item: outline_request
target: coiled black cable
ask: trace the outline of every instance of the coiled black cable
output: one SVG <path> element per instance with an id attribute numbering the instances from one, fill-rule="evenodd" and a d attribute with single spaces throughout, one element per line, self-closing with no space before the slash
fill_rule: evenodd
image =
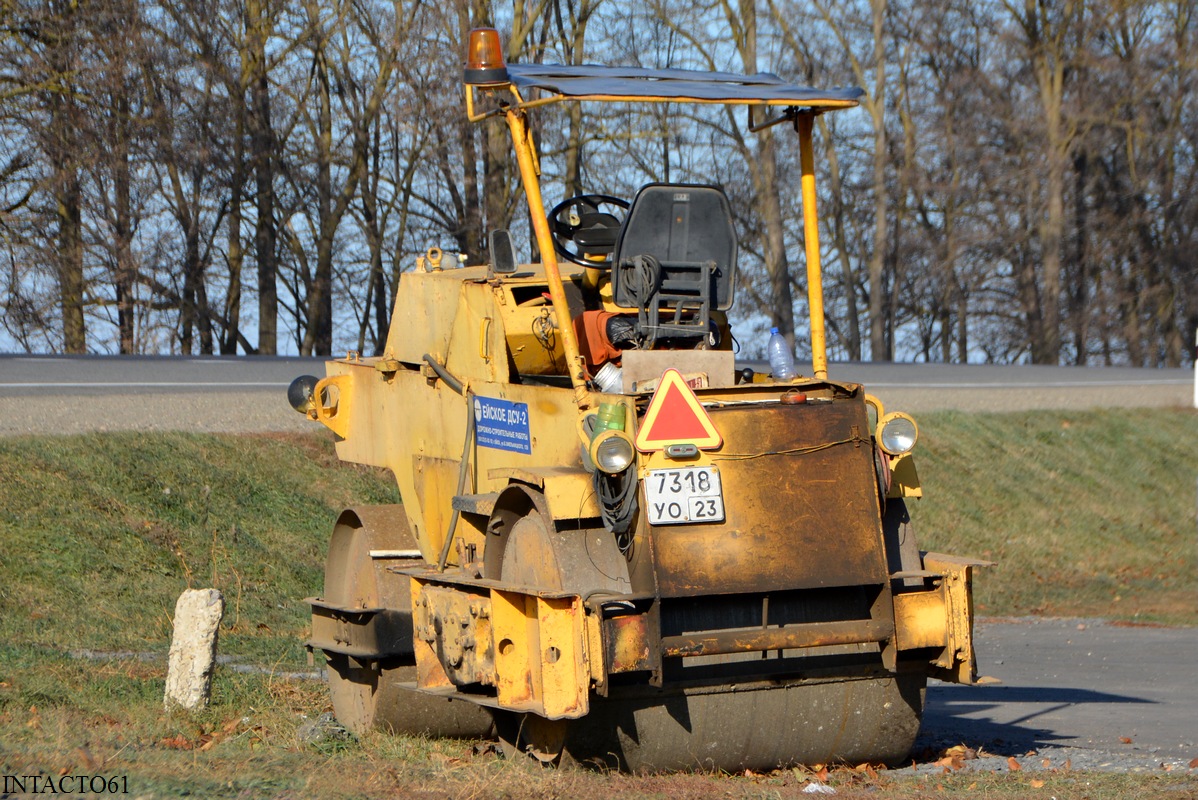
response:
<path id="1" fill-rule="evenodd" d="M 617 544 L 621 552 L 626 552 L 631 543 L 631 538 L 627 535 L 638 509 L 637 477 L 635 463 L 621 473 L 609 474 L 597 469 L 593 474 L 593 481 L 600 508 L 602 521 L 606 528 L 617 536 Z"/>

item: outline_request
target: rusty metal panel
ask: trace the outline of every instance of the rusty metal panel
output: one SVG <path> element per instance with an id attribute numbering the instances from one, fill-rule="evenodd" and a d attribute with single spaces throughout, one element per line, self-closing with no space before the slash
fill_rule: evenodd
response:
<path id="1" fill-rule="evenodd" d="M 657 619 L 656 615 L 647 613 L 619 616 L 604 621 L 606 659 L 609 672 L 614 673 L 647 670 L 659 670 L 661 666 L 660 657 L 660 636 L 653 622 Z"/>
<path id="2" fill-rule="evenodd" d="M 413 638 L 429 647 L 438 659 L 442 672 L 454 685 L 463 686 L 474 684 L 493 685 L 495 681 L 494 649 L 490 623 L 490 603 L 488 594 L 461 590 L 457 587 L 422 584 L 421 590 L 415 595 L 412 616 Z"/>
<path id="3" fill-rule="evenodd" d="M 338 606 L 318 598 L 306 598 L 306 602 L 312 607 L 312 638 L 305 644 L 312 648 L 349 655 L 358 658 L 412 657 L 411 613 L 395 609 L 373 608 L 368 609 Z"/>
<path id="4" fill-rule="evenodd" d="M 661 642 L 663 656 L 668 657 L 688 657 L 851 644 L 882 642 L 893 634 L 893 627 L 887 623 L 870 620 L 851 620 L 853 621 L 815 623 L 771 628 L 734 630 L 664 637 Z"/>
<path id="5" fill-rule="evenodd" d="M 417 675 L 417 685 L 422 689 L 433 689 L 452 686 L 452 683 L 442 666 L 435 645 L 435 637 L 426 636 L 413 636 Z M 419 601 L 426 584 L 419 580 L 411 579 L 412 608 L 419 608 Z"/>
<path id="6" fill-rule="evenodd" d="M 726 516 L 725 523 L 663 526 L 650 530 L 661 596 L 735 593 L 887 583 L 887 568 L 882 543 L 879 500 L 865 402 L 856 398 L 831 403 L 713 408 L 710 417 L 725 439 L 723 447 L 711 455 L 723 480 Z"/>

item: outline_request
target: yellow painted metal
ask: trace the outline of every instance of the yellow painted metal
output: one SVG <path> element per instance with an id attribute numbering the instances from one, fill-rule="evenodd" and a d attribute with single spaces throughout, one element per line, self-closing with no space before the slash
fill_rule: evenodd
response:
<path id="1" fill-rule="evenodd" d="M 413 636 L 413 643 L 416 665 L 416 678 L 418 687 L 424 689 L 439 689 L 452 686 L 452 682 L 443 667 L 437 653 L 437 645 L 435 637 L 430 641 L 425 636 Z M 410 584 L 412 599 L 412 607 L 414 611 L 420 609 L 424 589 L 427 584 L 417 579 L 411 579 Z"/>
<path id="2" fill-rule="evenodd" d="M 913 457 L 909 454 L 890 458 L 891 478 L 890 488 L 887 493 L 887 497 L 896 498 L 919 497 L 923 496 L 922 488 Z"/>
<path id="3" fill-rule="evenodd" d="M 348 437 L 352 413 L 348 410 L 354 406 L 354 382 L 352 374 L 325 377 L 317 383 L 313 392 L 314 406 L 311 413 L 315 415 L 315 419 L 330 428 L 334 433 L 343 438 Z"/>
<path id="4" fill-rule="evenodd" d="M 913 457 L 909 453 L 901 456 L 890 456 L 889 461 L 891 473 L 890 487 L 885 495 L 889 498 L 923 497 L 923 493 Z M 865 394 L 866 405 L 875 411 L 873 421 L 876 430 L 887 413 L 881 400 L 871 394 Z"/>
<path id="5" fill-rule="evenodd" d="M 945 681 L 968 684 L 981 682 L 976 667 L 976 657 L 973 647 L 973 627 L 974 617 L 972 597 L 972 571 L 977 566 L 993 566 L 990 562 L 937 553 L 925 553 L 923 560 L 925 570 L 941 575 L 945 609 L 946 644 L 942 652 L 932 663 L 930 674 Z"/>
<path id="6" fill-rule="evenodd" d="M 894 596 L 894 607 L 896 638 L 896 643 L 899 650 L 907 650 L 932 647 L 943 648 L 947 645 L 947 612 L 943 593 L 938 589 L 930 591 L 915 591 L 899 593 Z"/>
<path id="7" fill-rule="evenodd" d="M 536 645 L 536 598 L 514 592 L 494 591 L 492 595 L 492 628 L 495 650 L 497 699 L 501 707 L 531 711 L 535 704 L 535 686 L 540 684 L 540 660 Z"/>
<path id="8" fill-rule="evenodd" d="M 512 109 L 505 114 L 509 126 L 533 225 L 556 315 L 557 335 L 561 337 L 565 352 L 566 364 L 578 407 L 583 409 L 591 407 L 590 394 L 586 384 L 585 364 L 580 354 L 560 273 L 540 189 L 538 171 L 535 164 L 535 153 L 524 112 Z"/>
<path id="9" fill-rule="evenodd" d="M 492 591 L 491 624 L 495 645 L 497 699 L 500 707 L 517 711 L 530 711 L 550 719 L 577 718 L 584 716 L 589 710 L 590 669 L 587 654 L 587 638 L 582 601 L 577 597 L 549 598 L 498 589 Z"/>
<path id="10" fill-rule="evenodd" d="M 556 520 L 568 520 L 599 516 L 599 508 L 590 474 L 580 468 L 558 467 L 501 467 L 489 471 L 487 477 L 491 483 L 500 483 L 512 479 L 535 486 L 544 494 L 550 517 Z"/>
<path id="11" fill-rule="evenodd" d="M 342 460 L 388 468 L 394 472 L 410 524 L 425 559 L 436 560 L 449 525 L 469 413 L 466 399 L 436 377 L 422 360 L 426 353 L 477 395 L 528 406 L 531 455 L 478 446 L 470 449 L 466 493 L 500 491 L 511 478 L 503 469 L 549 469 L 535 481 L 544 486 L 554 517 L 598 516 L 593 491 L 579 461 L 578 410 L 573 389 L 513 382 L 508 365 L 514 363 L 523 375 L 562 374 L 566 356 L 562 339 L 551 326 L 552 338 L 541 343 L 532 331 L 537 320 L 554 309 L 544 303 L 545 273 L 537 266 L 500 281 L 490 280 L 484 267 L 402 274 L 393 317 L 405 324 L 392 326 L 383 357 L 327 361 L 327 403 L 312 416 L 338 434 L 337 453 Z M 481 552 L 485 519 L 462 514 L 455 538 Z M 581 280 L 581 266 L 565 273 L 573 283 Z M 449 564 L 458 564 L 457 547 L 450 550 Z"/>
<path id="12" fill-rule="evenodd" d="M 815 177 L 814 172 L 813 127 L 814 116 L 810 113 L 800 115 L 796 121 L 800 140 L 801 180 L 810 325 L 813 372 L 816 378 L 827 378 L 827 362 L 825 336 L 825 329 Z"/>
<path id="13" fill-rule="evenodd" d="M 537 597 L 536 602 L 538 613 L 538 641 L 542 678 L 541 714 L 549 719 L 576 718 L 585 715 L 589 709 L 590 679 L 586 645 L 587 641 L 582 603 L 578 597 L 554 598 Z"/>

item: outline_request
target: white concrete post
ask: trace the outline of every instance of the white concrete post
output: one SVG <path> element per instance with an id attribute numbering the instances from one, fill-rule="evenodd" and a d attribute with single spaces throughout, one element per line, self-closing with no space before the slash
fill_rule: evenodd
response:
<path id="1" fill-rule="evenodd" d="M 224 610 L 224 600 L 220 591 L 213 589 L 185 590 L 178 599 L 175 610 L 173 635 L 169 656 L 164 702 L 165 708 L 179 707 L 189 710 L 205 707 L 210 699 L 211 680 L 216 654 L 217 634 Z"/>

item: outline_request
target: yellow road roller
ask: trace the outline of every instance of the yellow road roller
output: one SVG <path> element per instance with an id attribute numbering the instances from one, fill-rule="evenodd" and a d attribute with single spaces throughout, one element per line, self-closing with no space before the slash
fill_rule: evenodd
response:
<path id="1" fill-rule="evenodd" d="M 919 551 L 904 502 L 922 493 L 911 455 L 919 430 L 910 415 L 889 411 L 860 385 L 827 375 L 812 138 L 815 116 L 857 105 L 860 89 L 815 90 L 765 75 L 504 63 L 496 31 L 475 30 L 465 67 L 466 111 L 473 122 L 495 118 L 507 123 L 541 263 L 521 263 L 508 231 L 490 233 L 487 263 L 458 265 L 433 247 L 400 280 L 384 355 L 330 360 L 325 377 L 301 376 L 288 391 L 295 408 L 333 431 L 340 460 L 388 468 L 395 475 L 403 504 L 346 509 L 332 530 L 323 595 L 312 599 L 312 650 L 326 661 L 335 714 L 347 728 L 445 736 L 497 735 L 505 750 L 552 763 L 577 763 L 629 770 L 760 770 L 801 763 L 895 763 L 906 759 L 919 728 L 927 678 L 976 684 L 971 583 L 977 560 Z M 728 320 L 736 283 L 738 244 L 730 201 L 718 185 L 650 183 L 627 199 L 598 194 L 569 197 L 546 212 L 528 117 L 543 105 L 586 102 L 746 105 L 754 126 L 786 124 L 799 138 L 812 360 L 810 375 L 778 377 L 735 366 Z"/>

